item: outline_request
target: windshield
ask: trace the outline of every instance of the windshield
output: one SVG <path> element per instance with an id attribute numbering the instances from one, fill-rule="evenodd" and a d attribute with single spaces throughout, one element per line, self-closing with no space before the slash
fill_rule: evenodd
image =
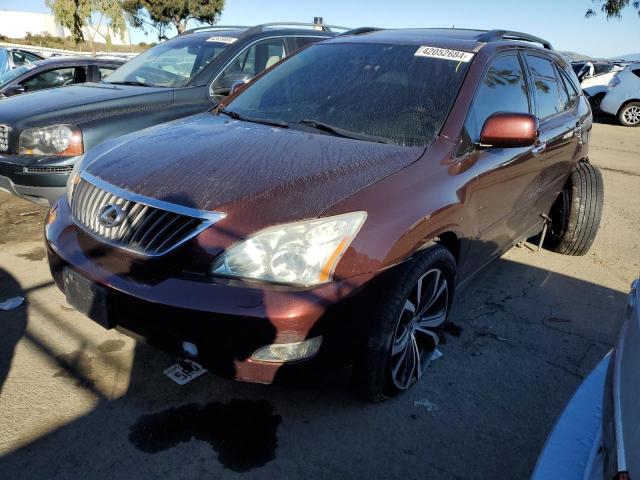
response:
<path id="1" fill-rule="evenodd" d="M 298 124 L 339 135 L 406 146 L 420 146 L 432 143 L 442 127 L 466 73 L 469 63 L 416 55 L 419 46 L 364 44 L 345 44 L 317 44 L 295 55 L 255 82 L 228 105 L 228 109 L 247 118 L 285 122 L 291 126 Z"/>
<path id="2" fill-rule="evenodd" d="M 4 87 L 15 79 L 34 67 L 29 64 L 27 64 L 1 74 L 0 75 L 0 88 Z"/>
<path id="3" fill-rule="evenodd" d="M 130 83 L 161 87 L 182 87 L 186 85 L 221 53 L 228 43 L 212 42 L 201 36 L 191 36 L 182 38 L 177 38 L 158 45 L 135 57 L 113 72 L 108 78 L 107 83 Z"/>

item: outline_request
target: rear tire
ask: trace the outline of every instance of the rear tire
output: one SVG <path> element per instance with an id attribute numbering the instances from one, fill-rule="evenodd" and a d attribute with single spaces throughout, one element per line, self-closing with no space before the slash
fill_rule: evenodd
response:
<path id="1" fill-rule="evenodd" d="M 603 181 L 599 169 L 586 162 L 580 162 L 574 168 L 564 188 L 553 205 L 549 215 L 552 221 L 550 230 L 545 239 L 545 248 L 562 254 L 577 256 L 585 255 L 589 250 L 596 236 L 601 219 L 604 196 Z"/>
<path id="2" fill-rule="evenodd" d="M 635 101 L 626 104 L 622 107 L 618 113 L 618 119 L 621 125 L 629 127 L 636 127 L 640 126 L 640 102 Z"/>
<path id="3" fill-rule="evenodd" d="M 372 317 L 371 326 L 363 353 L 354 369 L 354 379 L 362 395 L 369 401 L 378 402 L 388 399 L 415 385 L 425 371 L 439 343 L 440 336 L 447 320 L 454 292 L 456 264 L 453 255 L 441 245 L 434 245 L 426 250 L 419 252 L 412 261 L 400 266 L 379 284 L 379 301 L 375 302 L 370 313 Z"/>

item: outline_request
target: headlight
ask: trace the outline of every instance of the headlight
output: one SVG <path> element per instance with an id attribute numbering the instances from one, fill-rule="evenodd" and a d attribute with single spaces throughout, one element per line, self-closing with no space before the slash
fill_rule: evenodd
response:
<path id="1" fill-rule="evenodd" d="M 69 206 L 71 206 L 71 204 L 75 187 L 80 181 L 80 167 L 83 159 L 78 159 L 73 168 L 71 172 L 67 181 L 66 189 L 66 193 Z"/>
<path id="2" fill-rule="evenodd" d="M 33 155 L 48 155 L 71 156 L 81 155 L 83 152 L 83 144 L 82 133 L 78 127 L 71 125 L 56 125 L 52 126 L 29 129 L 22 131 L 19 138 L 19 153 Z"/>
<path id="3" fill-rule="evenodd" d="M 354 212 L 336 216 L 282 225 L 265 229 L 232 247 L 215 260 L 211 268 L 211 274 L 256 279 L 271 282 L 311 286 L 331 281 L 335 267 L 366 219 L 366 212 Z"/>

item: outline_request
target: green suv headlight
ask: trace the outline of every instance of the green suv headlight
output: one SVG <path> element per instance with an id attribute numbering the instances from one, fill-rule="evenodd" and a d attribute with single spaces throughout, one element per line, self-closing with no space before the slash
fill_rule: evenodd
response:
<path id="1" fill-rule="evenodd" d="M 23 130 L 19 137 L 18 149 L 19 154 L 34 155 L 76 156 L 84 153 L 82 133 L 78 127 L 73 125 L 52 125 L 54 126 L 41 127 Z"/>

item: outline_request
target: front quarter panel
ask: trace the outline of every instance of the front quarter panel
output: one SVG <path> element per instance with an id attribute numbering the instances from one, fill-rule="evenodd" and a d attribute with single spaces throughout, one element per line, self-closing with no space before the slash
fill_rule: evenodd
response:
<path id="1" fill-rule="evenodd" d="M 380 271 L 405 261 L 435 237 L 444 232 L 453 232 L 463 243 L 461 253 L 465 250 L 466 239 L 473 237 L 474 222 L 471 207 L 467 201 L 475 176 L 470 165 L 465 163 L 466 159 L 457 159 L 453 154 L 455 145 L 441 136 L 434 144 L 430 146 L 420 160 L 354 194 L 335 205 L 322 215 L 328 215 L 361 210 L 367 211 L 367 220 L 337 267 L 335 274 L 336 279 L 348 278 L 357 274 Z"/>

